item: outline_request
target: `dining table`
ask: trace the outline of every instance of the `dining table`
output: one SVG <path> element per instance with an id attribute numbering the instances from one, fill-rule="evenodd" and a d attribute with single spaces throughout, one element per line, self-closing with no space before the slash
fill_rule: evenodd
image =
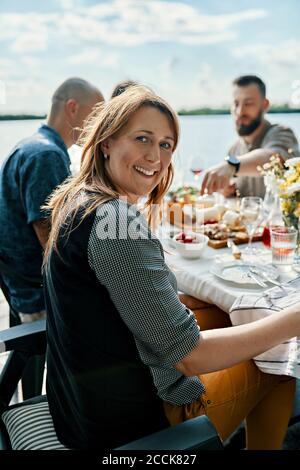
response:
<path id="1" fill-rule="evenodd" d="M 268 282 L 264 277 L 263 287 L 254 281 L 242 283 L 224 275 L 220 267 L 247 264 L 257 266 L 261 269 L 274 268 L 270 249 L 265 249 L 261 241 L 253 244 L 258 254 L 250 259 L 242 252 L 241 260 L 237 260 L 233 257 L 231 249 L 226 247 L 217 250 L 207 246 L 197 259 L 187 259 L 178 253 L 171 240 L 166 236 L 161 239 L 164 250 L 166 263 L 176 276 L 179 291 L 185 294 L 186 299 L 195 299 L 199 300 L 198 311 L 198 316 L 202 309 L 206 312 L 212 307 L 219 309 L 230 317 L 231 324 L 235 325 L 248 323 L 295 303 L 300 302 L 300 275 L 296 266 L 285 266 L 281 268 L 275 267 L 276 275 L 273 279 L 274 283 Z M 300 379 L 300 339 L 296 337 L 277 346 L 254 358 L 257 365 L 264 372 L 289 375 Z"/>
<path id="2" fill-rule="evenodd" d="M 179 290 L 206 303 L 215 305 L 228 314 L 236 299 L 246 293 L 258 294 L 265 290 L 270 288 L 272 284 L 267 282 L 267 287 L 263 288 L 256 283 L 244 284 L 234 282 L 229 279 L 225 280 L 212 273 L 216 265 L 240 263 L 233 257 L 231 249 L 227 248 L 216 249 L 206 246 L 200 256 L 195 259 L 187 259 L 182 257 L 176 250 L 168 237 L 161 239 L 164 249 L 165 259 L 168 266 L 174 273 L 176 277 Z M 247 255 L 242 255 L 241 262 L 262 265 L 272 265 L 271 249 L 265 249 L 261 242 L 257 242 L 252 244 L 259 253 L 253 257 L 250 261 Z M 288 269 L 279 269 L 277 281 L 283 284 L 297 278 L 300 274 L 292 268 Z M 243 245 L 239 245 L 239 246 L 243 254 Z"/>

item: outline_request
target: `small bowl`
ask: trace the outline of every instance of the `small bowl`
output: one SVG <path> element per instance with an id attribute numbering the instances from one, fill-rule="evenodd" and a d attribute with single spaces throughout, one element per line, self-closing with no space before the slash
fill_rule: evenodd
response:
<path id="1" fill-rule="evenodd" d="M 201 257 L 202 253 L 207 245 L 209 239 L 206 235 L 198 233 L 192 232 L 184 232 L 188 235 L 191 235 L 197 239 L 197 242 L 191 243 L 183 243 L 179 241 L 174 237 L 172 241 L 172 245 L 182 257 L 189 259 L 195 259 Z"/>

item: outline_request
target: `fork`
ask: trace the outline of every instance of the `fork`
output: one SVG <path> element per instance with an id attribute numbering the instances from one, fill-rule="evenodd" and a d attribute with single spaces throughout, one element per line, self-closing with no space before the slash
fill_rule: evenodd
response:
<path id="1" fill-rule="evenodd" d="M 261 271 L 257 271 L 255 268 L 251 267 L 248 269 L 253 273 L 259 275 L 261 275 L 264 279 L 270 283 L 275 285 L 279 287 L 285 292 L 287 292 L 285 288 L 283 287 L 281 283 L 277 281 L 270 278 L 265 272 Z"/>
<path id="2" fill-rule="evenodd" d="M 254 280 L 257 284 L 264 288 L 268 287 L 266 283 L 257 277 L 257 275 L 253 273 L 253 270 L 252 272 L 250 267 L 249 269 L 246 274 L 247 274 L 247 276 Z"/>

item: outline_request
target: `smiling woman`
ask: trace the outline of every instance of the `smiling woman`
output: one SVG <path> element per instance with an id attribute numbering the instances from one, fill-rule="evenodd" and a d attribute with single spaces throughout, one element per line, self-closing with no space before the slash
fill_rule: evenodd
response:
<path id="1" fill-rule="evenodd" d="M 158 240 L 154 240 L 146 221 L 134 206 L 140 197 L 146 197 L 148 205 L 159 204 L 169 187 L 173 177 L 172 154 L 177 145 L 179 130 L 177 116 L 165 101 L 145 88 L 136 86 L 97 108 L 86 129 L 82 164 L 79 174 L 56 190 L 46 207 L 52 211 L 52 228 L 45 256 L 45 293 L 48 317 L 48 354 L 47 393 L 50 407 L 59 439 L 72 448 L 99 448 L 99 441 L 105 446 L 115 446 L 162 428 L 168 424 L 152 378 L 154 372 L 161 393 L 166 386 L 172 388 L 174 369 L 170 369 L 163 381 L 155 370 L 145 364 L 158 362 L 155 351 L 157 342 L 169 347 L 165 339 L 170 326 L 166 317 L 167 309 L 163 308 L 160 330 L 157 338 L 154 318 L 161 308 L 160 292 L 166 280 L 175 301 L 176 316 L 186 316 L 186 310 L 177 297 L 174 275 L 164 266 L 163 251 Z M 190 313 L 184 320 L 187 326 L 184 333 L 189 343 L 192 338 L 188 325 L 192 321 L 194 334 L 198 335 L 198 328 Z M 144 341 L 148 336 L 153 343 L 153 353 Z M 147 306 L 154 302 L 157 306 L 150 315 Z M 88 305 L 89 320 L 82 316 Z M 162 271 L 165 280 L 160 279 Z M 170 360 L 176 363 L 177 357 Z"/>

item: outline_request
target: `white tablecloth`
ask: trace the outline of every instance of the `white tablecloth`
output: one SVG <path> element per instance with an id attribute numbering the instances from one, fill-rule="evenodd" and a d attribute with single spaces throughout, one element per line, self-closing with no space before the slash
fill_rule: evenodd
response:
<path id="1" fill-rule="evenodd" d="M 235 325 L 245 324 L 270 315 L 275 311 L 279 311 L 296 303 L 300 303 L 300 278 L 284 284 L 285 288 L 275 287 L 266 291 L 259 295 L 255 294 L 246 294 L 236 300 L 232 307 L 230 315 L 232 324 Z M 292 376 L 300 379 L 300 341 L 298 337 L 294 337 L 265 352 L 254 358 L 256 364 L 263 372 L 267 373 Z"/>
<path id="2" fill-rule="evenodd" d="M 172 247 L 165 241 L 163 244 L 166 250 L 165 255 L 167 263 L 176 275 L 179 290 L 206 302 L 216 305 L 229 314 L 233 325 L 248 323 L 271 314 L 275 310 L 279 310 L 296 302 L 300 302 L 300 281 L 299 274 L 292 270 L 285 272 L 281 272 L 279 279 L 286 287 L 285 291 L 279 287 L 275 287 L 266 289 L 241 286 L 219 279 L 209 272 L 210 268 L 216 257 L 220 260 L 228 260 L 233 259 L 228 249 L 217 250 L 207 247 L 201 258 L 194 260 L 187 260 L 178 255 Z M 300 378 L 300 343 L 298 338 L 293 338 L 254 358 L 256 364 L 263 372 L 287 375 Z M 264 259 L 270 263 L 272 256 L 267 254 Z"/>
<path id="3" fill-rule="evenodd" d="M 201 258 L 193 260 L 182 258 L 169 244 L 166 239 L 162 241 L 165 251 L 165 256 L 167 264 L 171 268 L 175 275 L 177 280 L 179 290 L 183 292 L 208 303 L 216 305 L 223 310 L 228 313 L 237 298 L 248 292 L 260 294 L 263 289 L 259 287 L 246 288 L 240 284 L 236 284 L 222 280 L 210 273 L 210 269 L 213 263 L 217 260 L 225 261 L 234 260 L 229 249 L 225 248 L 217 250 L 209 247 L 206 247 Z M 295 271 L 280 273 L 279 281 L 286 282 L 299 276 Z M 267 263 L 271 263 L 271 255 L 267 250 L 264 258 Z M 255 243 L 254 246 L 258 247 L 262 247 L 262 243 Z M 241 245 L 242 250 L 246 245 Z"/>

